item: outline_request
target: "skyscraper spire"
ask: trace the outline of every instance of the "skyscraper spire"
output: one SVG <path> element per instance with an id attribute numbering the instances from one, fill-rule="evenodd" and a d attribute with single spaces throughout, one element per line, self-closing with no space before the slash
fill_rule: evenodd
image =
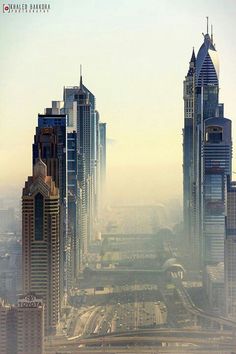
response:
<path id="1" fill-rule="evenodd" d="M 81 88 L 83 84 L 82 79 L 82 66 L 80 63 L 80 88 Z"/>
<path id="2" fill-rule="evenodd" d="M 207 18 L 207 34 L 203 34 L 204 38 L 204 42 L 200 48 L 197 55 L 196 62 L 196 79 L 199 85 L 201 86 L 202 82 L 208 83 L 211 84 L 217 84 L 218 86 L 219 72 L 219 68 L 218 55 L 214 45 L 208 31 L 208 16 Z M 211 73 L 210 75 L 208 74 Z"/>
<path id="3" fill-rule="evenodd" d="M 209 34 L 209 20 L 208 16 L 206 17 L 207 21 L 207 34 Z"/>
<path id="4" fill-rule="evenodd" d="M 187 76 L 192 76 L 194 72 L 195 67 L 196 59 L 194 48 L 193 46 L 193 49 L 191 57 L 189 64 L 189 68 Z"/>
<path id="5" fill-rule="evenodd" d="M 190 63 L 195 63 L 196 59 L 194 48 L 193 46 L 192 54 L 191 58 Z"/>
<path id="6" fill-rule="evenodd" d="M 33 167 L 33 177 L 36 178 L 40 176 L 44 178 L 45 177 L 47 176 L 47 167 L 45 163 L 44 163 L 40 157 L 39 157 L 36 162 L 34 166 Z"/>

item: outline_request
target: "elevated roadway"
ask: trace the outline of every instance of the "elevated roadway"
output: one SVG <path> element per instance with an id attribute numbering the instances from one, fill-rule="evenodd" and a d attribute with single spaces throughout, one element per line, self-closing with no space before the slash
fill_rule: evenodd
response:
<path id="1" fill-rule="evenodd" d="M 127 347 L 105 347 L 107 348 L 102 347 L 94 348 L 96 347 L 90 348 L 83 347 L 77 348 L 71 348 L 68 353 L 67 349 L 62 347 L 56 350 L 52 348 L 46 349 L 45 354 L 78 354 L 138 354 L 182 354 L 211 354 L 209 353 L 218 354 L 235 354 L 236 352 L 231 349 L 220 349 L 216 346 L 208 346 L 210 345 L 199 348 L 195 346 L 184 346 L 180 347 L 178 346 L 158 347 L 148 346 L 139 346 L 138 348 L 126 346 Z"/>
<path id="2" fill-rule="evenodd" d="M 143 331 L 141 330 L 124 333 L 105 335 L 96 335 L 80 338 L 75 338 L 65 343 L 66 347 L 69 352 L 71 348 L 87 346 L 87 347 L 94 346 L 116 346 L 121 347 L 125 345 L 138 345 L 142 346 L 147 345 L 160 347 L 163 343 L 174 344 L 191 344 L 199 346 L 210 346 L 210 348 L 223 348 L 234 349 L 236 345 L 235 339 L 230 331 L 206 331 L 166 329 L 161 329 L 157 330 L 149 330 Z M 51 345 L 46 346 L 48 350 L 52 347 L 57 350 L 56 342 Z M 58 347 L 62 347 L 61 343 Z"/>
<path id="3" fill-rule="evenodd" d="M 66 342 L 58 344 L 52 342 L 51 345 L 47 345 L 45 349 L 45 354 L 60 354 L 64 353 L 68 354 L 97 353 L 117 353 L 115 354 L 124 353 L 143 354 L 152 353 L 167 353 L 171 354 L 175 353 L 188 354 L 193 354 L 198 353 L 207 354 L 211 353 L 218 354 L 235 354 L 235 343 L 232 339 L 222 336 L 212 337 L 198 338 L 200 337 L 193 338 L 189 335 L 186 337 L 176 337 L 164 333 L 157 337 L 157 336 L 153 334 L 148 336 L 143 335 L 135 336 L 122 336 L 114 337 L 116 336 L 105 337 L 103 336 L 95 338 L 82 338 L 78 340 L 71 341 L 70 343 Z"/>
<path id="4" fill-rule="evenodd" d="M 221 326 L 225 326 L 232 329 L 236 330 L 236 322 L 221 316 L 218 316 L 210 312 L 204 311 L 196 306 L 192 301 L 192 300 L 188 292 L 184 287 L 181 280 L 176 273 L 172 273 L 172 280 L 175 285 L 178 292 L 183 302 L 183 304 L 186 310 L 192 314 L 199 317 L 204 318 L 212 322 L 214 322 L 220 325 Z"/>

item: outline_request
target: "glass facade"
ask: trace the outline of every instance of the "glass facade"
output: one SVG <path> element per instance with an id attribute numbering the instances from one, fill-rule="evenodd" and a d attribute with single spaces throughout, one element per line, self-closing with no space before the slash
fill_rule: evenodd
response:
<path id="1" fill-rule="evenodd" d="M 236 319 L 236 281 L 235 283 L 236 275 L 236 186 L 235 182 L 231 182 L 228 179 L 227 192 L 227 207 L 226 228 L 225 251 L 225 262 L 224 260 L 225 268 L 225 279 L 226 311 L 226 315 L 234 320 Z"/>
<path id="2" fill-rule="evenodd" d="M 97 126 L 95 110 L 95 96 L 83 85 L 81 76 L 80 86 L 69 87 L 65 87 L 64 92 L 64 97 L 65 107 L 76 107 L 76 129 L 77 159 L 77 181 L 82 191 L 81 196 L 82 199 L 81 203 L 81 241 L 82 253 L 86 255 L 89 243 L 94 237 L 94 217 L 96 213 L 96 196 L 97 174 L 97 153 L 96 134 Z M 69 176 L 70 173 L 73 174 L 73 148 L 69 149 L 70 156 L 68 168 L 70 168 L 68 175 L 70 185 L 75 182 L 71 182 L 72 176 Z"/>
<path id="3" fill-rule="evenodd" d="M 38 114 L 38 125 L 36 128 L 36 133 L 34 137 L 33 152 L 33 164 L 34 166 L 39 156 L 47 166 L 48 175 L 51 176 L 59 190 L 60 204 L 60 255 L 61 293 L 62 294 L 67 285 L 67 274 L 69 274 L 69 270 L 67 264 L 67 259 L 69 258 L 70 242 L 68 235 L 67 186 L 67 139 L 66 114 L 60 114 L 59 110 L 55 113 L 53 113 L 53 109 L 46 109 L 47 114 Z"/>
<path id="4" fill-rule="evenodd" d="M 218 100 L 219 90 L 219 75 L 218 56 L 212 39 L 207 32 L 204 36 L 204 42 L 200 48 L 197 55 L 195 66 L 193 90 L 193 128 L 192 147 L 193 151 L 192 156 L 192 163 L 190 175 L 192 177 L 189 194 L 191 198 L 191 203 L 189 204 L 190 212 L 186 206 L 186 199 L 185 202 L 185 206 L 186 214 L 191 220 L 189 228 L 190 236 L 192 247 L 193 256 L 199 266 L 203 264 L 204 250 L 204 226 L 204 207 L 205 209 L 204 200 L 204 167 L 203 162 L 205 151 L 203 148 L 204 136 L 204 122 L 209 118 L 216 117 L 217 108 L 219 104 Z M 186 175 L 185 180 L 188 179 Z M 185 184 L 187 187 L 187 182 Z"/>
<path id="5" fill-rule="evenodd" d="M 204 264 L 212 264 L 225 261 L 224 260 L 225 219 L 226 209 L 226 185 L 228 176 L 231 176 L 231 152 L 232 148 L 231 143 L 231 121 L 225 118 L 210 118 L 205 121 L 204 128 L 205 132 L 203 148 L 203 258 Z"/>

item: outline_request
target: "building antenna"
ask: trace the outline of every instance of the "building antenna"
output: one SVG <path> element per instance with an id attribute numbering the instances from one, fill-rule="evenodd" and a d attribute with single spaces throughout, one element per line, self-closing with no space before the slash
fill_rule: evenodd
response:
<path id="1" fill-rule="evenodd" d="M 206 17 L 207 21 L 207 34 L 209 34 L 209 20 L 208 16 Z"/>
<path id="2" fill-rule="evenodd" d="M 211 23 L 211 41 L 213 44 L 213 25 Z"/>
<path id="3" fill-rule="evenodd" d="M 82 66 L 80 63 L 80 88 L 82 85 Z"/>

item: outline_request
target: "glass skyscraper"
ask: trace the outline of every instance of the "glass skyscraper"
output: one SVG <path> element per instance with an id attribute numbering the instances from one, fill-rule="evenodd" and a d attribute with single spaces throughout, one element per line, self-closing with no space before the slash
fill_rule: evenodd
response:
<path id="1" fill-rule="evenodd" d="M 64 92 L 64 102 L 65 110 L 70 110 L 70 116 L 69 120 L 76 126 L 77 140 L 78 175 L 79 186 L 82 192 L 81 228 L 81 243 L 82 253 L 86 255 L 89 243 L 95 238 L 95 222 L 97 213 L 96 209 L 97 205 L 96 201 L 97 195 L 97 166 L 98 159 L 97 136 L 98 123 L 95 108 L 95 97 L 84 85 L 81 77 L 80 82 L 80 86 L 65 87 Z M 73 112 L 75 108 L 77 112 Z"/>
<path id="2" fill-rule="evenodd" d="M 67 121 L 66 123 L 67 118 L 65 114 L 61 114 L 57 102 L 53 102 L 53 107 L 45 109 L 45 114 L 38 114 L 38 125 L 36 128 L 36 133 L 34 137 L 33 152 L 33 166 L 39 157 L 44 161 L 47 166 L 48 171 L 48 175 L 52 177 L 55 182 L 57 188 L 59 188 L 60 202 L 60 256 L 61 298 L 63 298 L 63 293 L 71 284 L 71 240 L 68 234 L 67 185 Z"/>
<path id="3" fill-rule="evenodd" d="M 194 257 L 196 265 L 200 266 L 206 263 L 205 257 L 206 255 L 205 249 L 206 243 L 204 239 L 206 235 L 204 229 L 206 226 L 204 219 L 206 211 L 206 205 L 204 199 L 204 182 L 207 183 L 207 178 L 204 173 L 204 164 L 207 161 L 203 155 L 208 151 L 206 145 L 204 151 L 204 145 L 206 142 L 204 134 L 204 123 L 208 118 L 223 117 L 222 104 L 219 104 L 219 70 L 218 55 L 214 43 L 212 34 L 209 34 L 207 28 L 207 32 L 204 36 L 204 41 L 198 52 L 196 60 L 194 54 L 192 57 L 188 74 L 185 79 L 184 84 L 184 100 L 185 104 L 184 111 L 185 116 L 183 152 L 184 151 L 183 171 L 184 199 L 184 229 L 186 238 L 189 242 L 189 247 L 190 255 Z"/>
<path id="4" fill-rule="evenodd" d="M 202 152 L 203 156 L 203 256 L 204 264 L 213 264 L 225 261 L 224 260 L 225 219 L 226 205 L 226 187 L 227 179 L 231 177 L 232 141 L 231 143 L 231 120 L 224 118 L 217 117 L 204 120 L 204 139 Z"/>
<path id="5" fill-rule="evenodd" d="M 189 246 L 194 243 L 195 240 L 192 234 L 192 221 L 193 213 L 192 209 L 193 202 L 192 197 L 193 197 L 192 193 L 193 173 L 192 169 L 193 161 L 193 134 L 194 112 L 194 84 L 195 66 L 196 60 L 194 50 L 193 50 L 191 59 L 189 65 L 189 69 L 184 81 L 183 89 L 184 105 L 184 118 L 183 141 L 183 206 L 184 226 L 184 230 L 186 245 L 189 249 L 193 251 L 193 247 Z"/>
<path id="6" fill-rule="evenodd" d="M 225 303 L 226 315 L 236 321 L 236 182 L 231 182 L 228 177 L 227 190 L 227 203 L 226 226 L 226 233 L 225 244 L 224 259 L 225 281 L 225 297 L 226 301 Z"/>

